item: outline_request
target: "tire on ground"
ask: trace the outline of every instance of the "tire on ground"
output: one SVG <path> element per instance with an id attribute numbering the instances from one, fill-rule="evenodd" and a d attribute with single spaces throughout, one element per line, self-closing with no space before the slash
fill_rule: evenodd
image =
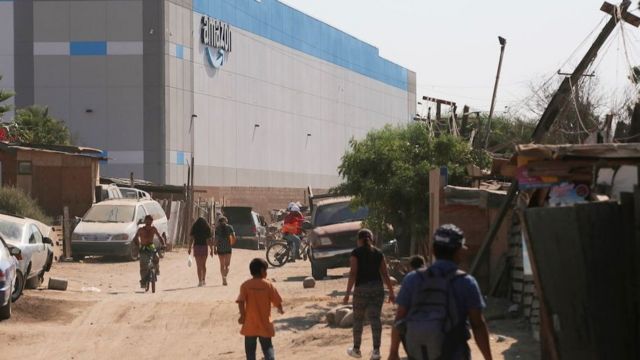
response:
<path id="1" fill-rule="evenodd" d="M 14 302 L 18 300 L 21 296 L 24 288 L 25 287 L 24 276 L 20 270 L 16 270 L 16 280 L 13 291 L 11 296 L 12 298 L 12 302 Z"/>
<path id="2" fill-rule="evenodd" d="M 11 316 L 11 311 L 12 301 L 10 296 L 8 303 L 4 306 L 0 307 L 0 320 L 2 320 L 9 319 Z"/>
<path id="3" fill-rule="evenodd" d="M 43 283 L 44 279 L 44 274 L 42 270 L 40 273 L 39 273 L 35 276 L 25 281 L 25 288 L 28 289 L 36 289 Z"/>
<path id="4" fill-rule="evenodd" d="M 320 265 L 313 261 L 311 261 L 311 263 L 312 277 L 316 280 L 323 280 L 327 275 L 327 268 L 326 268 L 321 265 Z"/>

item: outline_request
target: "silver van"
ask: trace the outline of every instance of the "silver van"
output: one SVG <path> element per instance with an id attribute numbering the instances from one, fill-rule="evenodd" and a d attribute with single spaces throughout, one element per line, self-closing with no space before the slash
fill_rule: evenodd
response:
<path id="1" fill-rule="evenodd" d="M 133 199 L 119 199 L 115 200 L 109 200 L 94 204 L 87 212 L 78 224 L 72 234 L 72 256 L 76 261 L 86 256 L 114 256 L 125 257 L 131 260 L 137 260 L 138 252 L 132 243 L 138 228 L 142 226 L 145 216 L 150 215 L 154 218 L 153 224 L 166 241 L 168 234 L 168 221 L 164 211 L 158 202 L 148 199 L 137 200 Z M 156 246 L 160 246 L 160 239 L 154 239 Z"/>

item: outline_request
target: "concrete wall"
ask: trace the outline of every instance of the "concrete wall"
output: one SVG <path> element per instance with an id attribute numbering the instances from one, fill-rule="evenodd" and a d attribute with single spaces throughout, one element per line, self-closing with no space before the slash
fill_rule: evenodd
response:
<path id="1" fill-rule="evenodd" d="M 14 5 L 13 1 L 4 1 L 0 0 L 0 78 L 0 90 L 13 91 L 15 87 L 14 82 Z M 4 115 L 4 118 L 0 118 L 0 121 L 9 121 L 13 116 L 13 111 Z M 1 106 L 14 104 L 14 98 L 0 104 Z"/>
<path id="2" fill-rule="evenodd" d="M 117 1 L 33 1 L 33 65 L 34 103 L 48 105 L 52 115 L 67 122 L 76 144 L 104 149 L 110 160 L 104 168 L 105 175 L 116 176 L 127 176 L 131 170 L 143 178 L 144 151 L 143 122 L 144 117 L 143 68 L 143 9 L 141 0 L 121 0 Z"/>
<path id="3" fill-rule="evenodd" d="M 339 183 L 337 167 L 350 139 L 363 137 L 369 130 L 389 124 L 409 121 L 415 113 L 415 74 L 378 57 L 378 49 L 275 1 L 230 3 L 212 0 L 194 2 L 195 11 L 168 1 L 165 17 L 169 31 L 167 38 L 167 149 L 167 182 L 173 184 L 186 183 L 187 167 L 193 141 L 196 165 L 195 174 L 196 186 L 290 188 L 328 188 Z M 204 45 L 199 41 L 201 11 L 232 24 L 233 49 L 223 67 L 215 70 L 206 62 Z M 297 25 L 286 29 L 288 21 L 267 18 L 280 11 Z M 309 46 L 307 37 L 315 38 L 324 45 Z M 197 114 L 192 135 L 189 130 L 191 114 Z M 180 29 L 191 23 L 191 32 Z M 277 28 L 281 35 L 273 35 L 272 28 Z M 250 17 L 241 17 L 245 11 Z"/>

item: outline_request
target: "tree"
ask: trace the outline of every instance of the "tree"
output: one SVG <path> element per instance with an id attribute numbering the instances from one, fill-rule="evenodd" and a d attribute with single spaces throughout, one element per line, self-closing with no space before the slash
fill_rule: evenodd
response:
<path id="1" fill-rule="evenodd" d="M 489 138 L 488 149 L 491 153 L 508 155 L 513 153 L 515 145 L 520 144 L 525 144 L 531 142 L 531 136 L 536 126 L 536 121 L 523 119 L 518 117 L 512 118 L 508 116 L 497 117 L 492 119 L 491 128 L 491 132 Z M 487 121 L 487 117 L 481 117 L 478 122 L 483 125 L 476 134 L 474 143 L 478 146 L 482 146 L 480 143 L 485 139 L 487 130 L 485 125 Z"/>
<path id="2" fill-rule="evenodd" d="M 12 110 L 13 106 L 9 104 L 5 105 L 1 105 L 4 102 L 8 100 L 14 96 L 15 94 L 14 92 L 3 89 L 0 89 L 0 120 L 1 122 L 3 119 L 4 114 Z M 2 80 L 2 76 L 0 74 L 0 80 Z"/>
<path id="3" fill-rule="evenodd" d="M 354 205 L 367 205 L 370 213 L 366 224 L 378 231 L 385 229 L 385 224 L 392 225 L 402 253 L 406 254 L 415 249 L 410 249 L 411 240 L 423 240 L 428 232 L 428 192 L 429 170 L 443 166 L 448 166 L 449 184 L 466 185 L 466 165 L 475 164 L 485 168 L 489 165 L 490 160 L 485 153 L 474 151 L 465 140 L 447 135 L 437 137 L 431 136 L 427 127 L 420 123 L 414 123 L 396 127 L 389 126 L 369 132 L 363 140 L 352 139 L 338 169 L 344 180 L 333 192 L 354 196 Z"/>
<path id="4" fill-rule="evenodd" d="M 604 112 L 605 98 L 599 90 L 598 80 L 590 77 L 581 79 L 574 87 L 573 92 L 558 115 L 556 120 L 545 138 L 545 143 L 558 144 L 580 144 L 592 133 L 597 131 L 600 126 L 600 119 Z M 539 120 L 559 86 L 561 79 L 554 81 L 548 81 L 538 86 L 531 84 L 531 95 L 525 100 L 523 106 L 535 117 L 535 121 Z"/>
<path id="5" fill-rule="evenodd" d="M 13 123 L 9 125 L 10 136 L 18 139 L 22 142 L 34 144 L 51 145 L 69 145 L 71 142 L 70 132 L 64 123 L 50 116 L 48 112 L 48 107 L 36 105 L 33 105 L 16 111 L 15 119 Z"/>

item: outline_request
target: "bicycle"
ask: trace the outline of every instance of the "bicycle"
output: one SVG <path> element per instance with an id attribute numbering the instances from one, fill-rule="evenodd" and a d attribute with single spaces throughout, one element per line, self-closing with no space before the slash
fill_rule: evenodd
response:
<path id="1" fill-rule="evenodd" d="M 147 263 L 147 274 L 144 279 L 145 285 L 145 292 L 149 292 L 149 287 L 151 287 L 152 293 L 155 293 L 157 280 L 156 265 L 159 263 L 160 253 L 158 249 L 153 249 L 153 255 L 149 259 Z"/>
<path id="2" fill-rule="evenodd" d="M 287 263 L 291 261 L 293 248 L 284 239 L 273 243 L 266 249 L 266 255 L 267 261 L 271 266 L 276 267 L 280 267 Z M 299 251 L 302 256 L 303 260 L 307 260 L 309 252 L 309 243 L 303 238 L 301 238 L 300 248 Z"/>

